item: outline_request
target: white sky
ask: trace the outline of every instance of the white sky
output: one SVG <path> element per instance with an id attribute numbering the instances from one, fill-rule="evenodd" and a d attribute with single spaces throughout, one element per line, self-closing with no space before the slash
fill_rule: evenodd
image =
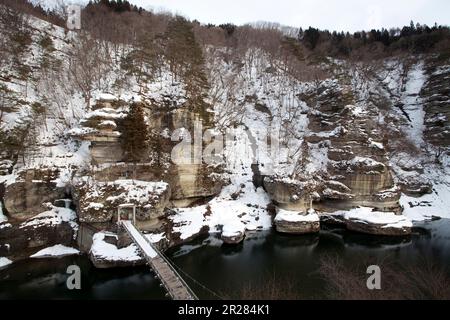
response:
<path id="1" fill-rule="evenodd" d="M 306 28 L 312 26 L 330 30 L 357 31 L 364 29 L 400 27 L 406 25 L 411 21 L 425 23 L 431 26 L 436 22 L 443 25 L 450 25 L 450 0 L 444 0 L 230 0 L 226 1 L 222 0 L 128 0 L 132 3 L 147 9 L 153 9 L 158 10 L 163 9 L 186 16 L 191 19 L 196 19 L 203 23 L 212 23 L 217 24 L 229 22 L 240 24 L 259 21 L 267 21 L 276 22 L 289 26 Z M 77 0 L 83 2 L 88 0 Z"/>

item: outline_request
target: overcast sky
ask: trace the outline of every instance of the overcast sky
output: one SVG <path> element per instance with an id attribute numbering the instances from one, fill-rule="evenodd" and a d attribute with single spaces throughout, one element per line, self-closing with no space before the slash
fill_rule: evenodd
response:
<path id="1" fill-rule="evenodd" d="M 251 22 L 264 21 L 276 22 L 293 27 L 304 27 L 314 26 L 323 29 L 343 31 L 351 31 L 397 27 L 408 25 L 411 20 L 432 25 L 436 22 L 443 25 L 450 25 L 450 0 L 444 0 L 226 0 L 128 0 L 133 3 L 144 8 L 158 10 L 163 9 L 186 16 L 191 19 L 196 19 L 204 23 L 212 23 L 217 24 L 229 22 L 237 24 L 243 24 Z M 88 0 L 77 0 L 82 2 Z"/>

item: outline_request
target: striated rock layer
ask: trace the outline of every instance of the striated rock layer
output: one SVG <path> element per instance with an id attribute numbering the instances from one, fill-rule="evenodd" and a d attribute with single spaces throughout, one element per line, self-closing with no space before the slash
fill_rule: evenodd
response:
<path id="1" fill-rule="evenodd" d="M 81 180 L 73 187 L 73 192 L 78 211 L 80 222 L 86 222 L 90 223 L 99 222 L 110 222 L 117 220 L 118 208 L 122 205 L 134 205 L 136 208 L 136 220 L 143 221 L 158 218 L 164 214 L 164 209 L 168 206 L 171 193 L 170 186 L 164 182 L 149 182 L 138 180 L 117 180 L 110 182 L 103 182 L 90 179 L 85 180 Z M 127 214 L 127 219 L 132 218 L 129 211 Z M 132 210 L 128 208 L 123 211 Z"/>
<path id="2" fill-rule="evenodd" d="M 56 181 L 55 181 L 59 174 L 59 170 L 47 169 L 29 169 L 24 171 L 19 172 L 19 175 L 15 182 L 6 186 L 4 193 L 4 202 L 5 208 L 11 217 L 21 220 L 34 216 L 46 209 L 46 203 L 50 202 L 51 203 L 58 199 L 64 198 L 66 188 L 58 186 Z"/>
<path id="3" fill-rule="evenodd" d="M 170 112 L 165 108 L 160 109 L 154 105 L 139 102 L 147 117 L 147 123 L 150 134 L 149 148 L 141 161 L 133 164 L 127 162 L 121 147 L 121 121 L 127 115 L 129 103 L 110 96 L 107 100 L 99 99 L 95 105 L 94 110 L 86 115 L 80 122 L 82 128 L 70 132 L 74 138 L 91 142 L 90 152 L 92 157 L 96 178 L 101 181 L 113 181 L 119 179 L 138 179 L 142 181 L 166 181 L 170 187 L 170 206 L 177 206 L 190 204 L 206 197 L 217 195 L 226 182 L 220 174 L 222 170 L 220 166 L 210 167 L 203 163 L 189 162 L 177 162 L 171 158 L 171 151 L 179 141 L 177 135 L 173 141 L 168 132 L 182 128 L 193 136 L 193 131 L 196 126 L 205 131 L 209 122 L 207 115 L 182 108 L 177 108 Z M 94 212 L 88 213 L 90 221 L 101 222 L 111 218 L 111 214 L 102 215 L 100 210 L 96 220 Z M 200 136 L 200 148 L 203 143 Z M 165 206 L 169 206 L 167 202 L 163 202 Z M 194 140 L 191 147 L 194 148 Z M 194 150 L 186 150 L 191 153 Z M 198 148 L 198 141 L 195 147 Z M 159 216 L 159 213 L 152 216 Z"/>
<path id="4" fill-rule="evenodd" d="M 311 210 L 305 215 L 295 212 L 279 209 L 277 215 L 274 220 L 275 225 L 278 232 L 291 234 L 303 234 L 316 233 L 320 231 L 320 220 L 318 215 L 312 210 Z"/>

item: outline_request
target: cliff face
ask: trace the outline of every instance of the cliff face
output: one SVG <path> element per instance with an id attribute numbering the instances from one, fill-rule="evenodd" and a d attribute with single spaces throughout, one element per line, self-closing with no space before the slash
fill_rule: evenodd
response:
<path id="1" fill-rule="evenodd" d="M 55 180 L 59 174 L 58 170 L 45 169 L 41 170 L 37 169 L 29 169 L 20 172 L 14 183 L 6 186 L 3 198 L 4 202 L 4 207 L 11 217 L 19 220 L 23 220 L 34 216 L 44 211 L 46 207 L 45 203 L 54 203 L 56 200 L 65 198 L 65 188 L 58 185 Z"/>
<path id="2" fill-rule="evenodd" d="M 431 57 L 427 59 L 426 68 L 427 79 L 420 91 L 420 97 L 422 101 L 425 114 L 424 129 L 425 140 L 441 149 L 436 156 L 441 157 L 450 144 L 450 133 L 448 129 L 449 124 L 448 120 L 450 116 L 450 110 L 448 107 L 450 92 L 450 71 L 447 64 L 437 57 Z"/>
<path id="3" fill-rule="evenodd" d="M 376 67 L 350 66 L 344 63 L 331 67 L 335 72 L 335 82 L 324 82 L 317 87 L 301 93 L 299 97 L 311 108 L 307 116 L 308 127 L 303 136 L 304 139 L 300 148 L 301 154 L 291 177 L 299 182 L 288 180 L 281 174 L 266 180 L 266 187 L 274 200 L 281 203 L 282 207 L 305 212 L 312 200 L 314 207 L 331 211 L 359 206 L 366 206 L 381 211 L 403 212 L 399 202 L 401 192 L 419 196 L 432 190 L 432 180 L 439 185 L 448 183 L 444 177 L 438 178 L 432 171 L 447 172 L 448 166 L 444 149 L 449 149 L 445 140 L 446 129 L 440 132 L 441 139 L 430 138 L 438 122 L 441 130 L 449 126 L 443 106 L 449 98 L 441 93 L 442 87 L 436 85 L 436 62 L 431 58 L 425 62 L 422 57 L 417 57 L 412 61 L 387 61 Z M 409 63 L 408 70 L 391 69 L 393 64 L 402 67 Z M 431 87 L 435 88 L 433 98 L 429 97 Z M 448 67 L 441 66 L 440 73 L 445 73 Z M 436 122 L 437 117 L 443 121 Z"/>
<path id="4" fill-rule="evenodd" d="M 358 102 L 356 97 L 358 92 L 351 89 L 350 85 L 335 82 L 327 86 L 326 84 L 302 93 L 300 97 L 311 109 L 308 114 L 308 132 L 304 134 L 299 159 L 294 168 L 293 177 L 295 181 L 289 181 L 290 192 L 284 186 L 286 180 L 284 176 L 266 180 L 266 184 L 272 197 L 285 208 L 305 212 L 314 203 L 316 207 L 327 210 L 348 209 L 358 206 L 369 206 L 382 211 L 401 211 L 398 202 L 400 194 L 398 189 L 395 185 L 389 165 L 387 152 L 384 145 L 387 141 L 377 120 L 379 114 L 376 106 L 371 106 L 369 101 Z"/>
<path id="5" fill-rule="evenodd" d="M 149 134 L 142 132 L 142 136 L 148 134 L 148 144 L 141 157 L 138 161 L 129 161 L 123 149 L 122 137 L 125 133 L 122 124 L 130 109 L 131 104 L 135 103 L 134 99 L 142 99 L 141 95 L 132 97 L 131 101 L 124 101 L 109 94 L 100 96 L 96 102 L 92 112 L 88 113 L 80 122 L 81 127 L 71 130 L 71 134 L 74 139 L 90 142 L 90 152 L 95 172 L 88 188 L 85 183 L 75 184 L 73 190 L 83 212 L 80 216 L 81 221 L 88 222 L 107 222 L 116 217 L 115 208 L 125 202 L 115 201 L 107 206 L 105 202 L 108 197 L 117 197 L 125 191 L 114 187 L 104 190 L 103 184 L 121 179 L 136 179 L 143 182 L 164 181 L 168 183 L 163 200 L 156 200 L 158 210 L 150 210 L 147 214 L 143 213 L 145 206 L 154 207 L 155 203 L 141 203 L 138 209 L 138 220 L 142 221 L 158 218 L 164 214 L 164 208 L 169 208 L 180 204 L 187 205 L 200 199 L 217 195 L 220 191 L 225 181 L 220 175 L 222 171 L 220 166 L 212 168 L 202 163 L 176 163 L 171 160 L 171 152 L 178 142 L 178 137 L 172 140 L 168 132 L 178 129 L 186 130 L 190 136 L 194 138 L 194 125 L 208 122 L 198 113 L 181 107 L 170 110 L 162 110 L 156 107 L 156 101 L 148 101 L 138 102 L 145 114 Z M 101 210 L 88 210 L 89 203 L 101 203 L 106 205 Z M 176 104 L 176 96 L 165 96 L 165 103 Z M 101 188 L 102 198 L 97 196 Z M 93 193 L 95 199 L 89 199 Z"/>

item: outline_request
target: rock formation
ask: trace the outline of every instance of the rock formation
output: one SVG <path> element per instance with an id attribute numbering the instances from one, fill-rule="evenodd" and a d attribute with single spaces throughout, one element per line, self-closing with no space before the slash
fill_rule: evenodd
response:
<path id="1" fill-rule="evenodd" d="M 94 223 L 99 222 L 113 222 L 117 221 L 117 215 L 119 206 L 125 204 L 131 204 L 136 206 L 136 220 L 143 221 L 158 218 L 164 214 L 164 209 L 168 206 L 171 193 L 170 187 L 167 183 L 161 182 L 149 182 L 138 180 L 117 180 L 109 182 L 101 182 L 97 180 L 89 179 L 85 180 L 81 179 L 74 187 L 73 191 L 76 205 L 79 211 L 79 218 L 80 222 Z"/>
<path id="2" fill-rule="evenodd" d="M 76 222 L 76 213 L 70 209 L 64 208 L 59 208 L 51 206 L 49 210 L 43 212 L 36 216 L 18 224 L 12 224 L 8 223 L 0 224 L 0 256 L 5 256 L 17 258 L 26 258 L 28 254 L 39 249 L 58 244 L 70 246 L 74 243 L 77 235 L 78 225 Z"/>
<path id="3" fill-rule="evenodd" d="M 5 209 L 11 217 L 21 220 L 34 216 L 46 210 L 46 203 L 52 203 L 58 199 L 64 198 L 66 188 L 58 186 L 56 180 L 59 175 L 59 171 L 52 169 L 30 169 L 19 172 L 18 176 L 15 182 L 7 185 L 4 194 L 4 199 Z"/>
<path id="4" fill-rule="evenodd" d="M 169 194 L 171 205 L 185 205 L 207 197 L 213 196 L 219 193 L 225 181 L 219 174 L 221 171 L 220 167 L 210 167 L 202 163 L 198 164 L 194 163 L 178 164 L 172 162 L 170 156 L 171 149 L 178 141 L 172 142 L 170 137 L 159 134 L 169 128 L 185 128 L 193 132 L 194 123 L 202 123 L 203 119 L 196 113 L 188 112 L 183 109 L 177 109 L 170 116 L 144 103 L 141 103 L 147 115 L 149 131 L 153 133 L 150 138 L 148 156 L 143 158 L 141 162 L 133 163 L 125 162 L 120 140 L 120 121 L 127 115 L 129 103 L 109 95 L 101 95 L 92 111 L 85 116 L 80 123 L 82 128 L 71 130 L 70 134 L 75 138 L 91 142 L 90 150 L 93 162 L 96 172 L 96 179 L 112 182 L 117 179 L 138 179 L 144 181 L 162 180 L 168 182 L 170 186 Z M 97 211 L 99 218 L 95 219 L 95 212 L 89 213 L 90 221 L 109 221 L 112 213 L 102 216 L 101 212 Z M 162 210 L 157 214 L 147 215 L 147 218 L 161 216 Z M 169 203 L 165 200 L 160 208 L 169 207 Z M 105 204 L 105 211 L 111 211 L 112 207 Z M 140 220 L 144 219 L 140 215 Z"/>
<path id="5" fill-rule="evenodd" d="M 316 233 L 320 231 L 320 220 L 318 214 L 313 210 L 309 210 L 307 214 L 302 214 L 298 212 L 287 211 L 279 208 L 277 215 L 274 220 L 275 225 L 278 232 L 290 234 L 303 234 Z"/>

